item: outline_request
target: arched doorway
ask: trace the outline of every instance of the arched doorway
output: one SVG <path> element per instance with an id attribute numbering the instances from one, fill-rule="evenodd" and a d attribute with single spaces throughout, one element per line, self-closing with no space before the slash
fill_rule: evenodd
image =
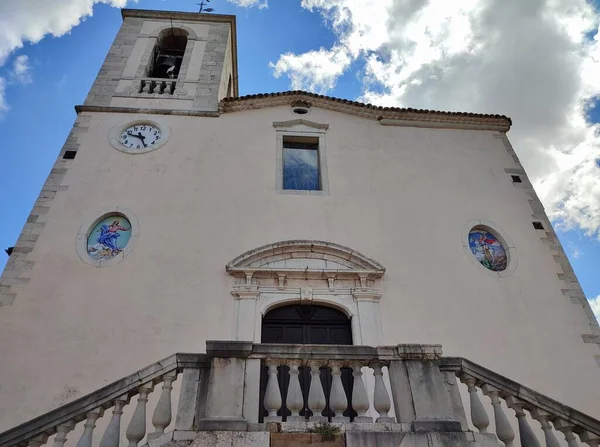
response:
<path id="1" fill-rule="evenodd" d="M 272 310 L 265 314 L 262 321 L 261 342 L 266 343 L 289 344 L 315 344 L 352 345 L 352 337 L 351 320 L 342 312 L 336 309 L 324 306 L 306 305 L 296 304 L 280 307 Z M 289 368 L 281 365 L 278 378 L 282 397 L 282 409 L 278 414 L 285 420 L 291 413 L 286 407 L 287 390 L 289 385 Z M 343 415 L 353 419 L 356 414 L 352 407 L 351 397 L 353 384 L 352 370 L 348 368 L 342 368 L 342 381 L 348 402 L 348 408 Z M 310 368 L 301 366 L 299 379 L 304 399 L 304 410 L 300 412 L 300 416 L 311 416 L 312 412 L 307 408 L 308 395 L 310 383 Z M 331 370 L 327 367 L 322 367 L 320 378 L 327 401 L 327 405 L 322 414 L 330 419 L 333 415 L 329 408 L 329 398 L 331 386 Z M 260 408 L 259 421 L 262 422 L 267 413 L 262 403 L 267 381 L 267 367 L 263 365 L 263 372 L 261 376 Z"/>
<path id="2" fill-rule="evenodd" d="M 351 320 L 342 312 L 331 307 L 308 305 L 291 305 L 273 309 L 264 316 L 262 322 L 261 343 L 270 343 L 311 344 L 323 344 L 352 345 L 352 339 Z"/>

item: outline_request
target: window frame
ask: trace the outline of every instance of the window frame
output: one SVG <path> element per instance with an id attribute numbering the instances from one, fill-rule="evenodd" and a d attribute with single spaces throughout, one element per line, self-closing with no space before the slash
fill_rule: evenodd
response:
<path id="1" fill-rule="evenodd" d="M 310 128 L 306 126 L 298 126 L 297 128 L 277 129 L 276 134 L 276 146 L 277 150 L 276 157 L 276 192 L 280 194 L 309 195 L 329 195 L 329 186 L 326 153 L 326 134 L 325 130 Z M 318 152 L 320 190 L 308 190 L 284 189 L 283 158 L 284 138 L 295 138 L 315 138 L 318 142 L 317 152 Z"/>

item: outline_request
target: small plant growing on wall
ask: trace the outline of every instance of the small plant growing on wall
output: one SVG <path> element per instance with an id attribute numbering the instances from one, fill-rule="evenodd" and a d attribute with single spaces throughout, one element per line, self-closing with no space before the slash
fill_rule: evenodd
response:
<path id="1" fill-rule="evenodd" d="M 309 433 L 319 434 L 322 436 L 322 440 L 325 441 L 333 440 L 337 434 L 340 434 L 340 426 L 334 425 L 329 422 L 322 422 L 317 424 L 308 430 Z"/>

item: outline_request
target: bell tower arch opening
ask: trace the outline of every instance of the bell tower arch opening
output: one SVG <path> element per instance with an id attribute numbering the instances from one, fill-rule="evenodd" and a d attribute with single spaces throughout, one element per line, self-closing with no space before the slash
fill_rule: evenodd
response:
<path id="1" fill-rule="evenodd" d="M 185 29 L 171 27 L 163 30 L 159 33 L 156 44 L 153 50 L 150 60 L 147 72 L 147 76 L 154 78 L 159 78 L 176 79 L 180 71 L 188 40 L 188 33 Z"/>

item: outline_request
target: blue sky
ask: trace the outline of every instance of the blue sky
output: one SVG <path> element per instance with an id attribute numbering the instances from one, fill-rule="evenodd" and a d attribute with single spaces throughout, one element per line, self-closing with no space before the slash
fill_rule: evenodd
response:
<path id="1" fill-rule="evenodd" d="M 267 7 L 259 8 L 266 0 L 212 0 L 217 13 L 237 15 L 240 95 L 303 88 L 339 97 L 369 101 L 377 104 L 508 114 L 516 123 L 509 135 L 549 213 L 560 226 L 558 234 L 589 299 L 600 296 L 600 244 L 598 239 L 600 224 L 600 160 L 596 123 L 600 122 L 600 112 L 593 106 L 586 112 L 581 104 L 594 102 L 600 93 L 599 49 L 594 41 L 598 24 L 597 6 L 583 0 L 559 0 L 543 14 L 551 19 L 538 26 L 524 21 L 519 0 L 506 0 L 515 6 L 513 14 L 486 16 L 485 8 L 470 7 L 466 1 L 444 2 L 430 0 L 432 8 L 410 9 L 417 3 L 367 0 L 362 5 L 348 0 L 286 0 L 270 0 Z M 0 130 L 3 140 L 0 150 L 0 247 L 13 246 L 75 118 L 74 105 L 82 103 L 121 23 L 120 9 L 104 2 L 93 5 L 93 13 L 78 25 L 72 26 L 85 13 L 73 12 L 73 23 L 62 24 L 59 31 L 49 12 L 21 11 L 18 3 L 0 5 Z M 196 0 L 141 0 L 126 6 L 144 9 L 197 11 Z M 63 5 L 92 4 L 92 0 L 39 0 L 39 4 L 59 10 Z M 556 42 L 567 42 L 566 48 L 556 67 L 544 49 L 563 47 Z M 519 47 L 506 42 L 521 33 Z M 12 32 L 3 21 L 3 17 L 15 22 Z M 48 30 L 58 34 L 71 30 L 60 38 L 45 34 Z M 9 257 L 0 251 L 0 269 Z M 115 5 L 126 0 L 104 0 Z M 466 27 L 464 17 L 470 18 L 470 28 Z M 588 122 L 576 119 L 586 115 Z"/>

